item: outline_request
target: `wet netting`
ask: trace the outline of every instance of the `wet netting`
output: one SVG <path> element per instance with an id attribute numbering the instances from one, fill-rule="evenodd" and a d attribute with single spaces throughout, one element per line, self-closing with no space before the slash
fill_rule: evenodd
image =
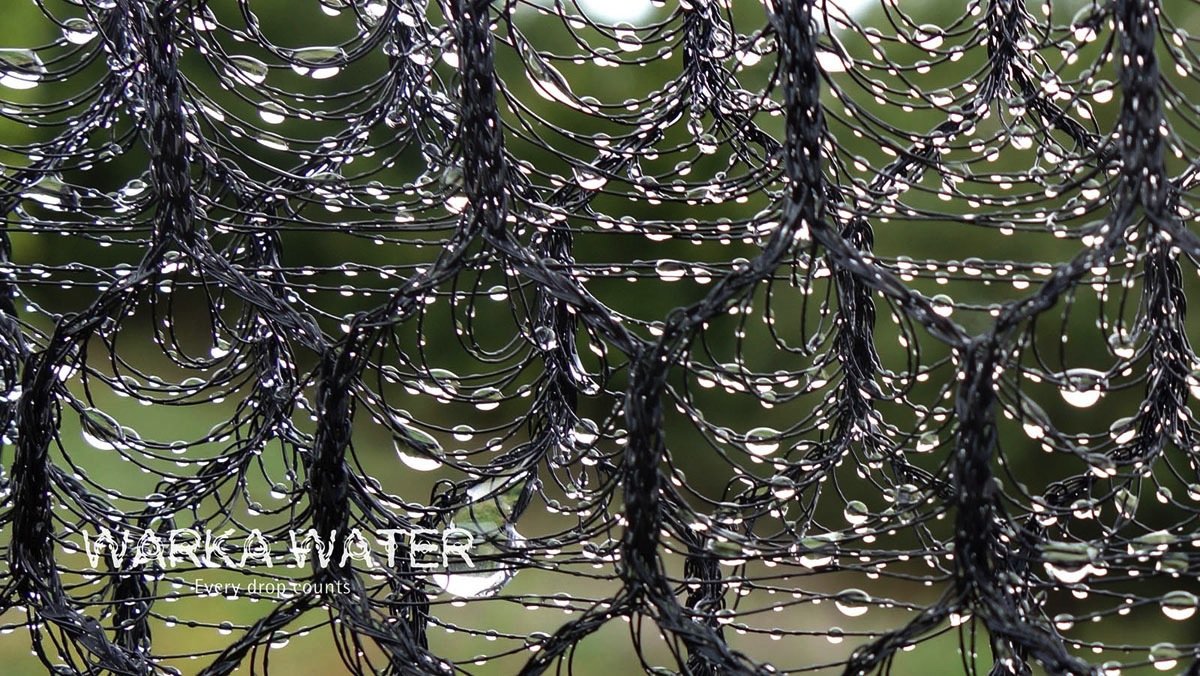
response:
<path id="1" fill-rule="evenodd" d="M 863 0 L 7 0 L 0 11 L 0 431 L 0 671 L 10 674 L 406 674 L 1141 673 L 1200 670 L 1200 361 L 1186 299 L 1199 293 L 1197 219 L 1200 4 L 1189 0 Z"/>

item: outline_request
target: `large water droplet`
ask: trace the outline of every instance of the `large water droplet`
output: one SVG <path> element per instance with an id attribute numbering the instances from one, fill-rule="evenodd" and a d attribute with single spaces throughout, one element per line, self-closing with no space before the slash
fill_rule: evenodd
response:
<path id="1" fill-rule="evenodd" d="M 39 56 L 34 51 L 26 49 L 0 49 L 0 86 L 21 90 L 35 88 L 47 71 Z"/>
<path id="2" fill-rule="evenodd" d="M 72 188 L 63 182 L 60 176 L 55 174 L 47 174 L 38 180 L 30 189 L 23 193 L 23 197 L 30 199 L 49 207 L 69 206 L 77 200 L 77 196 Z"/>
<path id="3" fill-rule="evenodd" d="M 934 296 L 930 299 L 933 312 L 938 315 L 944 317 L 950 317 L 954 312 L 954 308 L 953 299 L 949 296 L 945 294 L 939 294 Z"/>
<path id="4" fill-rule="evenodd" d="M 839 55 L 829 50 L 818 49 L 816 53 L 818 65 L 821 69 L 827 73 L 834 73 L 845 72 L 848 68 L 846 61 Z"/>
<path id="5" fill-rule="evenodd" d="M 552 328 L 548 326 L 539 326 L 534 329 L 533 336 L 535 344 L 542 350 L 547 351 L 557 348 L 558 344 L 557 336 Z"/>
<path id="6" fill-rule="evenodd" d="M 922 453 L 926 453 L 931 452 L 939 446 L 940 440 L 939 436 L 934 432 L 930 431 L 921 435 L 915 445 L 915 451 Z"/>
<path id="7" fill-rule="evenodd" d="M 594 169 L 588 168 L 576 167 L 573 172 L 576 181 L 579 186 L 586 190 L 598 190 L 606 185 L 609 179 Z"/>
<path id="8" fill-rule="evenodd" d="M 1195 615 L 1197 607 L 1200 602 L 1195 594 L 1182 590 L 1170 592 L 1162 597 L 1160 606 L 1163 614 L 1170 619 L 1182 621 L 1190 618 Z"/>
<path id="9" fill-rule="evenodd" d="M 1162 671 L 1167 671 L 1175 668 L 1182 653 L 1174 644 L 1167 642 L 1162 642 L 1152 646 L 1149 652 L 1149 657 L 1155 669 Z"/>
<path id="10" fill-rule="evenodd" d="M 842 614 L 848 617 L 858 617 L 867 613 L 870 608 L 870 596 L 865 592 L 859 589 L 847 589 L 840 593 L 835 599 L 835 605 Z"/>
<path id="11" fill-rule="evenodd" d="M 677 281 L 683 278 L 687 272 L 687 266 L 678 261 L 667 259 L 661 259 L 655 263 L 655 270 L 657 274 L 662 280 L 670 282 Z"/>
<path id="12" fill-rule="evenodd" d="M 1081 581 L 1093 572 L 1092 562 L 1097 555 L 1097 550 L 1085 542 L 1069 542 L 1051 541 L 1040 545 L 1043 563 L 1047 573 L 1060 582 L 1073 584 Z"/>
<path id="13" fill-rule="evenodd" d="M 431 575 L 431 581 L 444 592 L 460 598 L 477 598 L 495 595 L 515 576 L 516 571 L 512 565 L 500 560 L 508 551 L 520 547 L 524 539 L 513 527 L 512 522 L 516 517 L 515 509 L 524 488 L 523 482 L 509 477 L 497 477 L 476 484 L 466 491 L 469 504 L 456 511 L 451 520 L 451 527 L 465 529 L 473 539 L 468 550 L 472 566 L 463 559 L 451 559 L 446 570 Z"/>
<path id="14" fill-rule="evenodd" d="M 1188 388 L 1193 397 L 1200 399 L 1200 369 L 1192 370 L 1187 379 Z"/>
<path id="15" fill-rule="evenodd" d="M 863 524 L 870 519 L 871 514 L 869 509 L 864 502 L 854 500 L 847 503 L 844 509 L 843 515 L 847 522 L 855 526 Z"/>
<path id="16" fill-rule="evenodd" d="M 473 398 L 475 402 L 475 406 L 478 410 L 485 411 L 493 410 L 499 407 L 504 398 L 503 392 L 495 387 L 483 387 L 476 391 Z"/>
<path id="17" fill-rule="evenodd" d="M 761 427 L 750 430 L 747 434 L 745 444 L 746 448 L 753 454 L 760 457 L 771 455 L 778 450 L 780 444 L 779 435 L 779 431 L 768 427 Z"/>
<path id="18" fill-rule="evenodd" d="M 1121 488 L 1116 491 L 1114 497 L 1114 502 L 1119 514 L 1126 518 L 1131 519 L 1135 516 L 1139 503 L 1139 496 L 1135 493 L 1125 488 Z"/>
<path id="19" fill-rule="evenodd" d="M 291 67 L 296 73 L 316 79 L 326 79 L 334 76 L 341 70 L 345 57 L 344 51 L 339 47 L 331 46 L 327 47 L 315 46 L 293 50 L 291 54 L 293 61 Z"/>
<path id="20" fill-rule="evenodd" d="M 91 22 L 86 19 L 78 17 L 72 17 L 63 21 L 63 35 L 65 40 L 72 44 L 80 45 L 88 43 L 96 37 L 98 33 L 95 26 Z"/>
<path id="21" fill-rule="evenodd" d="M 260 60 L 253 57 L 242 55 L 234 55 L 229 57 L 229 65 L 226 72 L 229 76 L 246 84 L 253 85 L 262 84 L 266 79 L 269 72 L 268 66 Z"/>
<path id="22" fill-rule="evenodd" d="M 1116 444 L 1126 444 L 1132 441 L 1137 435 L 1137 429 L 1134 424 L 1136 421 L 1131 417 L 1126 417 L 1114 421 L 1110 426 L 1110 436 Z"/>
<path id="23" fill-rule="evenodd" d="M 398 457 L 404 465 L 412 469 L 423 472 L 432 471 L 441 467 L 443 463 L 443 450 L 437 439 L 423 430 L 411 425 L 401 423 L 399 432 L 393 439 L 393 445 Z"/>
<path id="24" fill-rule="evenodd" d="M 268 124 L 274 125 L 283 123 L 286 119 L 286 109 L 280 104 L 274 101 L 269 100 L 263 102 L 259 108 L 259 115 L 262 120 Z"/>
<path id="25" fill-rule="evenodd" d="M 98 409 L 86 409 L 80 413 L 81 435 L 85 442 L 94 448 L 107 451 L 117 449 L 125 439 L 125 434 L 123 429 L 117 421 L 106 413 Z"/>
<path id="26" fill-rule="evenodd" d="M 1090 407 L 1099 401 L 1104 392 L 1104 373 L 1090 369 L 1080 368 L 1066 370 L 1063 374 L 1064 383 L 1060 391 L 1061 396 L 1068 404 L 1080 408 Z"/>

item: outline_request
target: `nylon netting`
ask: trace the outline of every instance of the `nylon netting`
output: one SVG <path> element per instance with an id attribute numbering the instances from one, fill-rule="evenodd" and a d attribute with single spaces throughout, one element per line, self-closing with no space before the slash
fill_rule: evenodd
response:
<path id="1" fill-rule="evenodd" d="M 274 672 L 381 674 L 646 673 L 1105 673 L 1197 669 L 1200 362 L 1184 308 L 1196 289 L 1198 4 L 1184 0 L 896 2 L 647 0 L 637 19 L 613 20 L 624 2 L 425 0 L 10 0 L 0 25 L 0 210 L 4 214 L 0 356 L 3 477 L 0 645 L 10 673 L 110 674 Z M 174 555 L 175 532 L 228 534 L 214 561 Z M 296 535 L 313 546 L 302 562 L 289 555 Z M 398 532 L 390 560 L 376 535 Z"/>

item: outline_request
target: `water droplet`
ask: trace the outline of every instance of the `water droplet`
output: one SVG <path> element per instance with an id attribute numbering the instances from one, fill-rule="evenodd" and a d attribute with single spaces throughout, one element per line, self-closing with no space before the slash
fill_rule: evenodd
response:
<path id="1" fill-rule="evenodd" d="M 262 84 L 266 79 L 269 72 L 268 66 L 260 60 L 253 57 L 242 55 L 234 55 L 229 57 L 229 65 L 226 72 L 229 76 L 246 84 L 253 85 Z"/>
<path id="2" fill-rule="evenodd" d="M 929 453 L 936 449 L 940 443 L 940 438 L 935 432 L 929 431 L 920 436 L 915 445 L 915 450 L 920 453 Z"/>
<path id="3" fill-rule="evenodd" d="M 38 180 L 23 196 L 48 207 L 69 206 L 77 201 L 77 197 L 73 189 L 62 181 L 61 176 L 54 174 L 47 174 Z"/>
<path id="4" fill-rule="evenodd" d="M 479 483 L 468 489 L 466 496 L 470 503 L 455 512 L 450 525 L 470 532 L 472 540 L 469 552 L 475 566 L 471 566 L 461 559 L 451 559 L 445 571 L 431 575 L 431 581 L 444 592 L 460 598 L 479 598 L 495 595 L 517 574 L 512 565 L 500 559 L 510 550 L 519 548 L 524 539 L 510 523 L 518 516 L 514 511 L 524 488 L 523 482 L 509 477 L 496 477 Z"/>
<path id="5" fill-rule="evenodd" d="M 865 592 L 859 589 L 847 589 L 840 593 L 835 599 L 835 605 L 842 614 L 848 617 L 858 617 L 867 613 L 870 608 L 870 596 Z"/>
<path id="6" fill-rule="evenodd" d="M 503 392 L 495 387 L 483 387 L 476 391 L 473 398 L 475 406 L 478 410 L 485 411 L 493 410 L 499 407 L 504 398 Z"/>
<path id="7" fill-rule="evenodd" d="M 291 69 L 301 75 L 305 75 L 314 79 L 326 79 L 334 76 L 341 70 L 345 57 L 344 51 L 339 47 L 332 46 L 326 47 L 318 46 L 296 49 L 291 52 L 292 60 Z"/>
<path id="8" fill-rule="evenodd" d="M 214 340 L 214 344 L 210 349 L 210 356 L 215 359 L 220 359 L 228 355 L 231 350 L 231 346 L 229 342 L 220 338 Z"/>
<path id="9" fill-rule="evenodd" d="M 591 168 L 586 168 L 576 167 L 573 172 L 576 182 L 581 188 L 592 191 L 601 189 L 608 182 L 608 178 Z"/>
<path id="10" fill-rule="evenodd" d="M 0 85 L 12 89 L 22 90 L 36 87 L 47 71 L 39 56 L 33 50 L 23 49 L 0 49 Z"/>
<path id="11" fill-rule="evenodd" d="M 681 279 L 686 275 L 687 267 L 681 262 L 668 259 L 661 259 L 655 263 L 655 270 L 658 276 L 663 280 L 669 282 L 677 281 Z"/>
<path id="12" fill-rule="evenodd" d="M 1027 422 L 1023 424 L 1023 429 L 1025 433 L 1030 439 L 1037 440 L 1043 438 L 1046 434 L 1046 429 L 1036 422 Z"/>
<path id="13" fill-rule="evenodd" d="M 1139 504 L 1139 498 L 1137 494 L 1125 488 L 1121 488 L 1116 491 L 1114 497 L 1114 502 L 1119 514 L 1126 518 L 1130 519 L 1134 518 L 1136 512 Z"/>
<path id="14" fill-rule="evenodd" d="M 816 51 L 818 66 L 827 73 L 834 73 L 845 72 L 847 69 L 847 64 L 841 56 L 831 51 L 819 49 Z"/>
<path id="15" fill-rule="evenodd" d="M 795 496 L 796 492 L 796 488 L 795 483 L 790 478 L 782 476 L 773 476 L 768 482 L 773 496 L 779 500 L 788 500 Z"/>
<path id="16" fill-rule="evenodd" d="M 286 119 L 286 109 L 280 104 L 274 101 L 269 100 L 264 102 L 260 105 L 258 113 L 261 119 L 268 124 L 274 125 L 283 123 Z"/>
<path id="17" fill-rule="evenodd" d="M 80 45 L 88 43 L 97 36 L 98 32 L 93 24 L 86 19 L 78 17 L 72 17 L 63 21 L 63 35 L 65 40 L 72 44 Z"/>
<path id="18" fill-rule="evenodd" d="M 1160 606 L 1163 614 L 1170 619 L 1180 621 L 1188 619 L 1194 616 L 1200 601 L 1195 594 L 1185 591 L 1172 591 L 1162 597 Z"/>
<path id="19" fill-rule="evenodd" d="M 594 421 L 588 418 L 580 418 L 573 428 L 571 434 L 575 445 L 580 448 L 585 448 L 593 446 L 599 437 L 599 427 Z"/>
<path id="20" fill-rule="evenodd" d="M 426 472 L 436 470 L 442 466 L 443 450 L 437 439 L 426 432 L 414 426 L 404 423 L 400 423 L 399 434 L 393 437 L 393 445 L 397 455 L 403 464 L 417 471 Z"/>
<path id="21" fill-rule="evenodd" d="M 1196 369 L 1191 371 L 1187 379 L 1188 388 L 1193 397 L 1200 399 L 1200 369 Z"/>
<path id="22" fill-rule="evenodd" d="M 863 524 L 870 519 L 871 513 L 867 506 L 862 501 L 854 500 L 847 503 L 844 509 L 843 515 L 847 522 L 855 526 Z"/>
<path id="23" fill-rule="evenodd" d="M 1040 545 L 1043 563 L 1047 573 L 1060 582 L 1073 584 L 1081 581 L 1093 572 L 1092 562 L 1098 554 L 1097 550 L 1085 542 L 1070 542 L 1050 541 Z"/>
<path id="24" fill-rule="evenodd" d="M 779 437 L 780 431 L 767 427 L 759 427 L 749 431 L 746 436 L 745 446 L 750 452 L 756 456 L 762 457 L 770 455 L 778 450 L 780 443 Z"/>
<path id="25" fill-rule="evenodd" d="M 81 435 L 85 442 L 94 448 L 106 451 L 117 449 L 125 440 L 125 432 L 118 422 L 104 411 L 92 408 L 80 412 Z"/>
<path id="26" fill-rule="evenodd" d="M 1110 426 L 1110 436 L 1115 443 L 1123 445 L 1128 443 L 1134 439 L 1137 434 L 1137 430 L 1134 424 L 1136 421 L 1131 417 L 1126 417 L 1114 421 Z"/>
<path id="27" fill-rule="evenodd" d="M 1105 373 L 1081 367 L 1064 371 L 1064 383 L 1059 393 L 1067 403 L 1075 407 L 1082 408 L 1090 407 L 1099 401 L 1103 395 Z"/>
<path id="28" fill-rule="evenodd" d="M 1162 671 L 1167 671 L 1175 668 L 1182 653 L 1174 644 L 1167 642 L 1163 642 L 1154 645 L 1150 648 L 1149 657 L 1155 669 Z"/>
<path id="29" fill-rule="evenodd" d="M 945 294 L 939 294 L 932 297 L 930 300 L 933 312 L 942 317 L 950 317 L 954 312 L 953 298 Z"/>
<path id="30" fill-rule="evenodd" d="M 537 93 L 545 99 L 565 104 L 574 108 L 580 108 L 580 104 L 575 99 L 567 81 L 559 71 L 536 52 L 532 50 L 523 50 L 527 78 Z"/>
<path id="31" fill-rule="evenodd" d="M 542 325 L 535 328 L 533 334 L 534 341 L 538 348 L 545 351 L 553 350 L 558 347 L 558 342 L 557 337 L 554 331 L 551 327 Z"/>
<path id="32" fill-rule="evenodd" d="M 922 24 L 913 35 L 914 41 L 924 48 L 930 50 L 936 49 L 942 45 L 944 41 L 944 33 L 939 26 L 931 24 Z"/>

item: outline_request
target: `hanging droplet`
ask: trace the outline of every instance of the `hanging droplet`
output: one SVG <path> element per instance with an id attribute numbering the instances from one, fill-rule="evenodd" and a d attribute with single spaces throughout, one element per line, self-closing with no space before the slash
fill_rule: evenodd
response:
<path id="1" fill-rule="evenodd" d="M 770 455 L 777 451 L 780 445 L 779 436 L 779 431 L 768 427 L 761 427 L 750 430 L 747 434 L 745 445 L 750 452 L 756 456 L 762 457 Z"/>
<path id="2" fill-rule="evenodd" d="M 844 509 L 843 515 L 847 522 L 855 526 L 860 525 L 868 521 L 871 515 L 869 508 L 862 501 L 854 500 L 847 503 Z"/>
<path id="3" fill-rule="evenodd" d="M 1194 616 L 1200 601 L 1195 594 L 1185 591 L 1172 591 L 1162 597 L 1160 607 L 1163 614 L 1170 619 L 1179 621 L 1186 620 Z"/>
<path id="4" fill-rule="evenodd" d="M 46 69 L 39 56 L 33 50 L 23 49 L 0 49 L 0 85 L 12 89 L 22 90 L 36 87 L 47 73 Z"/>
<path id="5" fill-rule="evenodd" d="M 936 432 L 928 431 L 919 437 L 915 445 L 915 450 L 920 453 L 929 453 L 936 449 L 940 443 L 940 439 Z"/>
<path id="6" fill-rule="evenodd" d="M 796 486 L 794 481 L 787 477 L 781 476 L 775 476 L 770 478 L 768 482 L 773 496 L 779 500 L 788 500 L 796 495 Z"/>
<path id="7" fill-rule="evenodd" d="M 1064 371 L 1064 383 L 1060 390 L 1060 394 L 1067 403 L 1075 407 L 1082 408 L 1090 407 L 1099 401 L 1104 393 L 1104 384 L 1105 373 L 1081 367 Z"/>
<path id="8" fill-rule="evenodd" d="M 944 33 L 940 26 L 930 24 L 922 24 L 913 35 L 914 41 L 922 47 L 928 50 L 932 50 L 936 49 L 942 45 L 944 41 Z"/>
<path id="9" fill-rule="evenodd" d="M 1122 445 L 1129 443 L 1137 436 L 1137 430 L 1135 426 L 1135 419 L 1131 417 L 1126 417 L 1114 421 L 1110 426 L 1110 436 L 1115 443 Z"/>
<path id="10" fill-rule="evenodd" d="M 1189 390 L 1193 397 L 1200 399 L 1200 369 L 1196 369 L 1191 371 L 1187 379 L 1187 383 Z"/>
<path id="11" fill-rule="evenodd" d="M 260 60 L 253 57 L 242 55 L 229 56 L 229 64 L 226 72 L 229 76 L 246 84 L 253 85 L 262 84 L 266 79 L 269 72 L 268 66 Z"/>
<path id="12" fill-rule="evenodd" d="M 535 328 L 533 334 L 534 342 L 538 348 L 544 351 L 555 350 L 558 346 L 557 336 L 551 327 L 543 325 Z"/>
<path id="13" fill-rule="evenodd" d="M 31 199 L 45 206 L 50 207 L 70 206 L 79 200 L 72 188 L 64 183 L 60 176 L 56 174 L 47 174 L 42 177 L 28 190 L 21 195 L 26 198 Z"/>
<path id="14" fill-rule="evenodd" d="M 1128 519 L 1134 518 L 1139 504 L 1139 496 L 1135 493 L 1125 488 L 1121 488 L 1116 491 L 1114 495 L 1114 503 L 1119 514 Z"/>
<path id="15" fill-rule="evenodd" d="M 945 294 L 939 294 L 934 296 L 930 299 L 931 305 L 934 313 L 942 317 L 950 317 L 954 311 L 954 303 L 952 298 Z"/>
<path id="16" fill-rule="evenodd" d="M 1162 671 L 1168 671 L 1175 668 L 1182 653 L 1174 644 L 1167 642 L 1163 642 L 1154 645 L 1150 648 L 1149 657 L 1155 669 Z"/>
<path id="17" fill-rule="evenodd" d="M 81 435 L 85 442 L 94 448 L 106 451 L 114 450 L 121 446 L 125 438 L 124 430 L 116 420 L 106 413 L 98 409 L 91 408 L 80 412 Z"/>
<path id="18" fill-rule="evenodd" d="M 469 503 L 455 512 L 451 519 L 450 527 L 464 530 L 471 536 L 468 550 L 472 565 L 462 558 L 451 558 L 446 569 L 431 575 L 431 581 L 444 592 L 459 598 L 477 598 L 493 596 L 515 577 L 516 572 L 512 565 L 500 559 L 509 551 L 520 547 L 524 539 L 511 524 L 518 516 L 517 507 L 524 488 L 524 483 L 511 477 L 496 477 L 472 486 L 465 495 Z"/>
<path id="19" fill-rule="evenodd" d="M 494 387 L 483 387 L 476 391 L 473 398 L 477 409 L 483 411 L 489 411 L 498 408 L 504 399 L 504 395 L 502 391 Z"/>
<path id="20" fill-rule="evenodd" d="M 258 113 L 261 119 L 268 124 L 274 125 L 283 123 L 286 119 L 286 109 L 280 104 L 271 100 L 267 100 L 260 105 Z"/>
<path id="21" fill-rule="evenodd" d="M 681 262 L 668 259 L 661 259 L 656 262 L 655 267 L 656 274 L 663 280 L 670 282 L 677 281 L 684 278 L 687 272 L 687 267 Z"/>
<path id="22" fill-rule="evenodd" d="M 1114 354 L 1120 358 L 1125 359 L 1132 358 L 1136 352 L 1136 347 L 1132 338 L 1122 333 L 1114 333 L 1108 337 L 1108 343 Z"/>
<path id="23" fill-rule="evenodd" d="M 547 100 L 563 103 L 575 108 L 580 107 L 571 92 L 570 86 L 559 71 L 536 52 L 528 49 L 524 53 L 527 78 L 537 93 Z"/>
<path id="24" fill-rule="evenodd" d="M 599 437 L 599 428 L 595 421 L 588 418 L 580 418 L 573 428 L 571 434 L 575 445 L 579 448 L 585 448 L 593 446 Z"/>
<path id="25" fill-rule="evenodd" d="M 436 438 L 424 431 L 412 425 L 401 423 L 401 434 L 393 437 L 393 445 L 398 457 L 402 463 L 414 470 L 424 472 L 436 470 L 442 466 L 444 453 L 442 447 Z"/>
<path id="26" fill-rule="evenodd" d="M 576 167 L 573 171 L 576 182 L 583 189 L 591 191 L 598 190 L 606 185 L 609 179 L 592 168 L 586 168 Z"/>
<path id="27" fill-rule="evenodd" d="M 844 615 L 848 617 L 859 617 L 869 612 L 871 599 L 867 593 L 859 589 L 847 589 L 838 594 L 834 602 L 837 609 Z"/>
<path id="28" fill-rule="evenodd" d="M 315 46 L 296 49 L 291 52 L 292 62 L 291 67 L 294 72 L 316 79 L 326 79 L 334 76 L 340 71 L 345 60 L 345 52 L 339 47 L 331 46 L 327 47 Z"/>
<path id="29" fill-rule="evenodd" d="M 1012 146 L 1017 149 L 1026 150 L 1033 147 L 1035 141 L 1034 130 L 1030 127 L 1026 125 L 1018 125 L 1011 130 L 1010 137 Z"/>
<path id="30" fill-rule="evenodd" d="M 848 67 L 846 61 L 839 55 L 829 50 L 818 49 L 816 53 L 819 68 L 827 73 L 836 73 L 845 72 Z"/>
<path id="31" fill-rule="evenodd" d="M 80 45 L 88 43 L 95 38 L 98 34 L 96 27 L 88 20 L 80 17 L 72 17 L 63 21 L 63 35 L 65 40 L 72 44 Z"/>
<path id="32" fill-rule="evenodd" d="M 1043 564 L 1047 573 L 1060 582 L 1068 584 L 1073 584 L 1081 581 L 1093 572 L 1091 564 L 1097 555 L 1097 550 L 1085 542 L 1070 542 L 1050 541 L 1040 545 Z"/>

